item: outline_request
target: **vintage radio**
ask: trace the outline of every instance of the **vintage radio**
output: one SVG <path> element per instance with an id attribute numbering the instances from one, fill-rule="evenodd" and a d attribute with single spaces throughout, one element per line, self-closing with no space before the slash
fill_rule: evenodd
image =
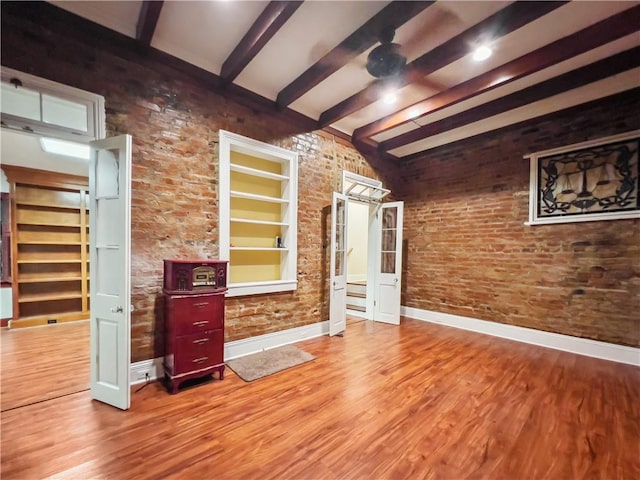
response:
<path id="1" fill-rule="evenodd" d="M 226 290 L 227 266 L 228 261 L 214 260 L 180 260 L 164 259 L 164 289 L 165 293 L 194 294 Z"/>

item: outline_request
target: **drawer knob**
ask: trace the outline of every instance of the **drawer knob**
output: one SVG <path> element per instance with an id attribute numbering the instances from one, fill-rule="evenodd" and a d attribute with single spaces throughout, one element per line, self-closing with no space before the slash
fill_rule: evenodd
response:
<path id="1" fill-rule="evenodd" d="M 198 339 L 193 341 L 193 344 L 202 344 L 208 342 L 209 339 L 207 338 L 201 338 L 203 339 Z"/>
<path id="2" fill-rule="evenodd" d="M 209 358 L 205 356 L 206 357 L 202 357 L 192 360 L 193 363 L 202 363 L 204 362 Z"/>
<path id="3" fill-rule="evenodd" d="M 193 325 L 196 326 L 203 326 L 208 324 L 208 321 L 196 321 L 198 322 L 193 322 Z"/>

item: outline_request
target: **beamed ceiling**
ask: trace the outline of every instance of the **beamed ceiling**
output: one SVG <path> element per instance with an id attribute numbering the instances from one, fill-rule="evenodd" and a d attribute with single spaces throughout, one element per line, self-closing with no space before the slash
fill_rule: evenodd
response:
<path id="1" fill-rule="evenodd" d="M 376 1 L 256 1 L 76 1 L 70 2 L 52 1 L 54 5 L 139 42 L 149 52 L 155 52 L 191 67 L 215 89 L 225 89 L 304 120 L 304 127 L 323 128 L 349 139 L 358 147 L 380 150 L 388 158 L 400 160 L 419 157 L 431 148 L 627 90 L 640 87 L 640 2 L 620 1 L 525 2 L 491 1 L 382 2 Z M 395 41 L 408 61 L 401 73 L 387 79 L 374 79 L 365 68 L 368 53 L 378 45 L 382 29 L 395 28 Z M 472 53 L 478 45 L 488 45 L 494 53 L 485 61 L 474 61 Z M 397 101 L 388 104 L 384 96 L 394 91 Z"/>

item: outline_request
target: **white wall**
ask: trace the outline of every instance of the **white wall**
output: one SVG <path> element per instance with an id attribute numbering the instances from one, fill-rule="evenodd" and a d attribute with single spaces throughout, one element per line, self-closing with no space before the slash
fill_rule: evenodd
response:
<path id="1" fill-rule="evenodd" d="M 52 154 L 43 151 L 40 141 L 40 136 L 11 130 L 4 128 L 0 128 L 0 153 L 3 164 L 49 171 L 81 176 L 88 176 L 88 160 Z"/>
<path id="2" fill-rule="evenodd" d="M 348 251 L 347 264 L 347 281 L 366 281 L 367 277 L 367 262 L 368 240 L 368 233 L 369 229 L 368 224 L 369 207 L 370 206 L 349 200 L 348 207 L 348 228 L 347 247 Z"/>
<path id="3" fill-rule="evenodd" d="M 11 287 L 2 287 L 0 290 L 0 319 L 12 318 L 13 314 L 12 309 L 12 291 Z M 0 191 L 4 193 L 9 193 L 10 187 L 5 174 L 0 169 Z"/>
<path id="4" fill-rule="evenodd" d="M 10 319 L 13 317 L 12 302 L 12 291 L 11 287 L 4 287 L 0 289 L 0 319 Z"/>
<path id="5" fill-rule="evenodd" d="M 4 172 L 5 171 L 0 170 L 0 192 L 5 193 L 9 193 L 10 191 L 10 186 L 8 182 L 7 178 Z"/>

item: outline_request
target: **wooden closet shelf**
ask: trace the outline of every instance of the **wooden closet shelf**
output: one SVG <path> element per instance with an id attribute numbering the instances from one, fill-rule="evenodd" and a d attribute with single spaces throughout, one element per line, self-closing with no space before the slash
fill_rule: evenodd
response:
<path id="1" fill-rule="evenodd" d="M 79 228 L 83 225 L 79 223 L 72 223 L 50 222 L 35 221 L 25 220 L 20 220 L 16 222 L 19 225 L 31 225 L 47 227 L 60 227 Z"/>
<path id="2" fill-rule="evenodd" d="M 45 203 L 34 201 L 26 200 L 22 200 L 18 199 L 16 202 L 17 205 L 32 206 L 34 207 L 53 208 L 71 210 L 80 211 L 81 207 L 78 205 L 73 205 L 57 203 Z"/>
<path id="3" fill-rule="evenodd" d="M 46 259 L 42 259 L 32 260 L 24 260 L 18 259 L 17 262 L 19 264 L 53 264 L 51 263 L 60 264 L 67 264 L 65 263 L 73 264 L 77 264 L 82 263 L 82 259 Z M 86 261 L 89 263 L 89 260 Z"/>
<path id="4" fill-rule="evenodd" d="M 88 272 L 90 268 L 87 251 L 89 239 L 88 185 L 85 185 L 85 178 L 50 172 L 45 174 L 40 171 L 15 167 L 13 171 L 5 172 L 13 193 L 13 201 L 11 205 L 11 216 L 15 239 L 12 261 L 15 272 L 12 293 L 17 304 L 13 311 L 13 321 L 20 321 L 27 325 L 47 324 L 50 320 L 63 321 L 67 318 L 77 318 L 90 305 Z"/>
<path id="5" fill-rule="evenodd" d="M 73 299 L 78 299 L 82 298 L 82 292 L 55 292 L 57 293 L 43 294 L 24 294 L 20 295 L 18 299 L 19 303 L 39 302 L 46 301 L 53 301 Z"/>
<path id="6" fill-rule="evenodd" d="M 34 326 L 47 325 L 49 319 L 53 318 L 57 319 L 57 323 L 62 323 L 70 321 L 87 320 L 90 318 L 90 311 L 84 311 L 74 310 L 72 311 L 68 311 L 58 312 L 46 315 L 40 315 L 24 316 L 12 321 L 12 328 L 27 327 Z"/>
<path id="7" fill-rule="evenodd" d="M 77 242 L 57 241 L 46 240 L 38 241 L 31 240 L 27 241 L 18 241 L 17 244 L 32 245 L 71 245 L 78 246 L 85 245 L 81 242 Z"/>
<path id="8" fill-rule="evenodd" d="M 40 283 L 59 282 L 78 281 L 82 281 L 82 276 L 74 276 L 62 277 L 58 276 L 52 277 L 43 276 L 41 277 L 27 277 L 29 278 L 19 277 L 18 279 L 18 283 Z"/>

